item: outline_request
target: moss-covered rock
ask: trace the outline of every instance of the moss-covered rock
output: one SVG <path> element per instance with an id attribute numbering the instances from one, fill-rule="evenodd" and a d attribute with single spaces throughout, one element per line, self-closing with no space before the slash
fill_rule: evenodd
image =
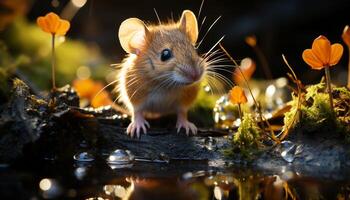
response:
<path id="1" fill-rule="evenodd" d="M 329 97 L 326 91 L 326 86 L 324 82 L 307 87 L 305 92 L 301 94 L 302 96 L 300 105 L 298 108 L 298 98 L 296 97 L 289 103 L 292 107 L 290 111 L 285 114 L 284 122 L 285 126 L 290 125 L 292 129 L 296 129 L 300 130 L 305 133 L 318 132 L 327 133 L 327 130 L 331 130 L 332 133 L 338 133 L 345 134 L 348 138 L 350 135 L 350 93 L 348 89 L 344 87 L 334 87 L 332 93 L 334 101 L 334 112 L 331 108 L 329 102 Z M 294 115 L 298 109 L 301 115 Z M 291 122 L 294 120 L 295 124 Z M 295 116 L 297 116 L 296 120 Z"/>

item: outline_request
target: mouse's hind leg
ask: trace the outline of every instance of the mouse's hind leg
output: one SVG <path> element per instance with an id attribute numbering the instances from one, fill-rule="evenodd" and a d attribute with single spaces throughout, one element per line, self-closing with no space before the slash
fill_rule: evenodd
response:
<path id="1" fill-rule="evenodd" d="M 145 119 L 140 111 L 135 111 L 133 114 L 132 121 L 129 125 L 127 129 L 127 134 L 131 136 L 133 138 L 136 133 L 136 137 L 140 139 L 141 129 L 145 135 L 147 132 L 147 128 L 151 127 L 150 126 L 148 122 Z"/>
<path id="2" fill-rule="evenodd" d="M 189 136 L 190 132 L 194 135 L 198 134 L 197 133 L 197 127 L 192 123 L 188 121 L 187 116 L 187 110 L 181 109 L 177 112 L 177 124 L 176 122 L 177 133 L 179 133 L 182 127 L 183 128 L 184 128 L 186 132 L 186 135 Z"/>

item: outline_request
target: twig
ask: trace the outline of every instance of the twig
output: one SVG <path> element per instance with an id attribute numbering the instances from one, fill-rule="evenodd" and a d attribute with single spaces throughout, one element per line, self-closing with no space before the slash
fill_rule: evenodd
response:
<path id="1" fill-rule="evenodd" d="M 248 89 L 250 94 L 251 95 L 255 105 L 258 110 L 259 116 L 261 121 L 263 122 L 262 111 L 261 113 L 260 105 L 256 100 L 254 96 L 247 80 L 243 72 L 238 64 L 232 57 L 228 52 L 223 46 L 220 42 L 219 45 L 220 47 L 228 57 L 235 65 L 238 69 L 241 74 Z M 265 130 L 263 124 L 263 131 Z"/>
<path id="2" fill-rule="evenodd" d="M 297 117 L 298 113 L 300 113 L 301 101 L 301 87 L 299 82 L 297 81 L 299 80 L 296 75 L 294 71 L 290 65 L 289 64 L 283 53 L 282 56 L 283 60 L 291 72 L 293 77 L 294 78 L 297 85 L 298 91 L 298 98 L 297 109 L 294 116 L 293 115 L 293 119 L 291 123 L 292 124 L 287 125 L 286 124 L 287 128 L 281 132 L 279 140 L 282 141 L 289 133 L 290 129 L 295 122 Z"/>

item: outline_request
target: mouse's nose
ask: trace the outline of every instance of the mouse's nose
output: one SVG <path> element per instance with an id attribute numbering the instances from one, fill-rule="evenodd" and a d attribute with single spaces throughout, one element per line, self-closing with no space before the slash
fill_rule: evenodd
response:
<path id="1" fill-rule="evenodd" d="M 190 80 L 194 82 L 200 79 L 201 74 L 199 70 L 193 67 L 185 67 L 185 71 L 184 69 L 186 77 L 190 79 Z"/>

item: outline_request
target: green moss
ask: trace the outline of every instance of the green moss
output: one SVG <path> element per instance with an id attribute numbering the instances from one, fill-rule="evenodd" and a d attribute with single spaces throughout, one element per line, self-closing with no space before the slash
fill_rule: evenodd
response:
<path id="1" fill-rule="evenodd" d="M 0 102 L 1 104 L 1 100 L 6 100 L 6 99 L 9 95 L 10 90 L 11 90 L 10 86 L 10 82 L 9 79 L 12 78 L 14 73 L 15 73 L 17 66 L 21 64 L 26 62 L 26 58 L 25 60 L 23 56 L 12 56 L 9 52 L 7 47 L 4 41 L 0 40 Z"/>
<path id="2" fill-rule="evenodd" d="M 227 156 L 230 157 L 234 156 L 234 153 L 239 153 L 239 155 L 243 157 L 249 161 L 251 159 L 259 152 L 260 152 L 261 142 L 261 131 L 262 131 L 251 114 L 246 113 L 245 112 L 240 126 L 235 134 L 233 138 L 232 144 L 233 144 L 232 148 L 228 149 L 226 149 L 222 152 Z"/>
<path id="3" fill-rule="evenodd" d="M 350 112 L 349 114 L 350 105 L 348 105 L 350 100 L 350 93 L 348 89 L 344 87 L 339 87 L 333 88 L 334 108 L 335 113 L 331 109 L 329 102 L 329 96 L 326 92 L 326 87 L 325 83 L 321 82 L 321 83 L 309 86 L 303 96 L 300 108 L 300 114 L 295 122 L 296 123 L 292 123 L 298 106 L 298 101 L 297 97 L 294 97 L 290 104 L 292 107 L 290 111 L 285 114 L 284 123 L 285 127 L 291 125 L 291 129 L 298 129 L 305 133 L 312 132 L 316 132 L 316 131 L 325 133 L 328 130 L 332 130 L 332 133 L 345 133 L 346 135 L 350 135 Z"/>
<path id="4" fill-rule="evenodd" d="M 243 119 L 239 128 L 233 139 L 234 144 L 238 145 L 241 149 L 257 148 L 260 140 L 260 136 L 261 130 L 254 119 L 251 114 L 245 113 L 243 117 Z"/>

